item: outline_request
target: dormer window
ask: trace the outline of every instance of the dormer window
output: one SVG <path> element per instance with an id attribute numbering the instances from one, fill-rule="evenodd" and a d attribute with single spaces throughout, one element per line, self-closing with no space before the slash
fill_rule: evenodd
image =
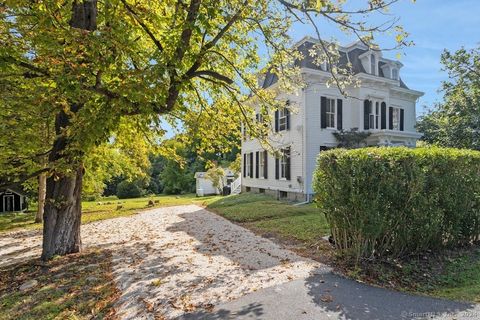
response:
<path id="1" fill-rule="evenodd" d="M 327 61 L 324 61 L 321 65 L 321 70 L 328 72 L 330 71 L 329 64 Z"/>
<path id="2" fill-rule="evenodd" d="M 391 75 L 393 80 L 398 80 L 398 69 L 394 68 L 392 68 L 392 70 Z"/>
<path id="3" fill-rule="evenodd" d="M 370 73 L 374 75 L 376 75 L 376 60 L 375 55 L 372 54 L 370 58 Z"/>

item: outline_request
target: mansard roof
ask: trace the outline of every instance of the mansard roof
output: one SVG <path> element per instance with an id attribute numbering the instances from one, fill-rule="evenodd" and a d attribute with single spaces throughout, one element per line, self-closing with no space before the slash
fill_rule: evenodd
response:
<path id="1" fill-rule="evenodd" d="M 359 42 L 356 42 L 345 47 L 339 47 L 339 53 L 340 57 L 337 65 L 340 67 L 346 67 L 349 61 L 352 66 L 352 70 L 354 74 L 367 73 L 361 61 L 361 56 L 369 51 L 367 47 Z M 312 38 L 306 37 L 293 46 L 302 53 L 303 58 L 295 62 L 295 65 L 301 68 L 305 68 L 317 70 L 321 70 L 320 66 L 314 63 L 315 57 L 310 56 L 309 51 L 318 41 Z M 262 87 L 266 89 L 278 81 L 278 76 L 270 72 L 266 72 Z M 400 76 L 399 79 L 399 83 L 401 88 L 409 89 Z M 382 68 L 379 68 L 379 77 L 387 78 L 384 74 Z M 379 66 L 381 67 L 387 63 L 383 61 L 379 61 Z M 384 60 L 390 61 L 387 59 L 381 59 Z"/>

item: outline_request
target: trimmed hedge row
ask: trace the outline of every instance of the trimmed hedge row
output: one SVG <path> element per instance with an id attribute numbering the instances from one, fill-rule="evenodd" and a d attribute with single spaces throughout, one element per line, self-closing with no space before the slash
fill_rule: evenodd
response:
<path id="1" fill-rule="evenodd" d="M 479 239 L 480 229 L 480 152 L 447 148 L 422 148 L 412 149 L 401 147 L 379 147 L 350 150 L 336 149 L 321 153 L 317 160 L 317 167 L 314 177 L 314 188 L 318 205 L 325 214 L 330 226 L 336 247 L 348 256 L 356 259 L 385 257 L 396 258 L 428 250 L 436 250 L 446 246 L 454 246 L 463 245 Z"/>

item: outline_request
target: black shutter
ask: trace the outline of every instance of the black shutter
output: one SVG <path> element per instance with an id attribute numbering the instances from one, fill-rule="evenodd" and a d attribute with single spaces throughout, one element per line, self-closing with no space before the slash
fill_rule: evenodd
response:
<path id="1" fill-rule="evenodd" d="M 256 121 L 259 122 L 259 115 L 257 112 L 255 116 L 256 117 Z"/>
<path id="2" fill-rule="evenodd" d="M 279 110 L 275 110 L 275 132 L 278 132 L 279 130 Z"/>
<path id="3" fill-rule="evenodd" d="M 286 173 L 285 171 L 286 180 L 291 180 L 291 172 L 290 168 L 291 164 L 290 155 L 290 148 L 287 148 L 286 150 L 285 148 L 286 165 Z"/>
<path id="4" fill-rule="evenodd" d="M 337 130 L 342 130 L 342 124 L 343 118 L 342 120 L 343 112 L 343 103 L 342 99 L 337 99 Z"/>
<path id="5" fill-rule="evenodd" d="M 254 152 L 250 153 L 250 178 L 253 178 L 253 153 Z"/>
<path id="6" fill-rule="evenodd" d="M 389 129 L 392 130 L 393 130 L 393 107 L 389 107 Z"/>
<path id="7" fill-rule="evenodd" d="M 404 109 L 400 109 L 400 131 L 404 131 Z"/>
<path id="8" fill-rule="evenodd" d="M 245 153 L 243 156 L 243 177 L 246 177 L 246 158 L 247 154 Z"/>
<path id="9" fill-rule="evenodd" d="M 264 169 L 263 176 L 266 180 L 268 177 L 268 166 L 267 168 L 268 160 L 268 153 L 266 150 L 262 152 L 264 152 Z"/>
<path id="10" fill-rule="evenodd" d="M 258 178 L 259 178 L 259 153 L 257 150 L 256 155 L 255 171 L 255 177 Z"/>
<path id="11" fill-rule="evenodd" d="M 370 102 L 369 100 L 365 100 L 364 103 L 364 130 L 369 130 L 369 122 L 370 106 Z"/>
<path id="12" fill-rule="evenodd" d="M 286 122 L 286 130 L 289 130 L 290 128 L 290 112 L 288 108 L 285 108 Z"/>
<path id="13" fill-rule="evenodd" d="M 275 159 L 275 179 L 277 179 L 278 181 L 279 177 L 279 159 L 277 156 Z"/>
<path id="14" fill-rule="evenodd" d="M 383 102 L 381 104 L 381 129 L 386 129 L 386 104 L 387 103 Z"/>
<path id="15" fill-rule="evenodd" d="M 326 118 L 326 110 L 327 98 L 325 97 L 321 97 L 321 128 L 325 128 L 327 127 Z"/>

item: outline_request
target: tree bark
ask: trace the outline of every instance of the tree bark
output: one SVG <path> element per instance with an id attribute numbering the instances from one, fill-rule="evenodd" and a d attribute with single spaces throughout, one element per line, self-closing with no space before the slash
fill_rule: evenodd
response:
<path id="1" fill-rule="evenodd" d="M 68 154 L 67 148 L 69 144 L 69 140 L 64 134 L 64 129 L 70 125 L 70 117 L 65 111 L 61 111 L 56 117 L 55 122 L 55 130 L 57 138 L 55 139 L 53 148 L 49 156 L 49 163 L 54 163 L 61 160 L 62 165 L 62 169 L 54 172 L 47 180 L 46 187 L 46 197 L 44 211 L 43 246 L 42 260 L 48 260 L 57 255 L 64 255 L 81 251 L 80 227 L 81 223 L 81 199 L 82 185 L 84 170 L 82 163 L 78 160 L 82 155 L 77 152 L 75 155 Z M 74 103 L 70 108 L 70 112 L 76 113 L 82 106 Z M 65 170 L 64 165 L 72 171 Z"/>
<path id="2" fill-rule="evenodd" d="M 48 260 L 57 255 L 64 255 L 79 252 L 81 248 L 80 226 L 81 222 L 81 198 L 84 169 L 81 161 L 83 154 L 77 150 L 73 151 L 68 148 L 70 141 L 65 135 L 66 129 L 70 124 L 70 118 L 69 114 L 78 112 L 82 108 L 82 103 L 72 103 L 68 114 L 63 110 L 58 113 L 55 120 L 55 128 L 56 138 L 51 152 L 49 156 L 49 163 L 61 163 L 60 168 L 47 178 L 46 197 L 44 212 L 44 220 L 42 260 Z M 82 1 L 74 1 L 72 7 L 72 17 L 70 21 L 70 27 L 90 31 L 97 30 L 97 0 L 84 0 Z"/>
<path id="3" fill-rule="evenodd" d="M 47 177 L 46 173 L 42 173 L 39 175 L 38 182 L 38 206 L 36 215 L 35 219 L 35 223 L 42 223 L 43 221 L 44 207 L 45 203 L 46 191 L 46 183 Z"/>
<path id="4" fill-rule="evenodd" d="M 53 176 L 49 177 L 47 181 L 47 200 L 45 204 L 42 260 L 48 260 L 57 255 L 64 255 L 81 251 L 81 238 L 80 234 L 81 216 L 81 196 L 83 173 L 83 167 L 79 166 L 73 175 Z"/>

